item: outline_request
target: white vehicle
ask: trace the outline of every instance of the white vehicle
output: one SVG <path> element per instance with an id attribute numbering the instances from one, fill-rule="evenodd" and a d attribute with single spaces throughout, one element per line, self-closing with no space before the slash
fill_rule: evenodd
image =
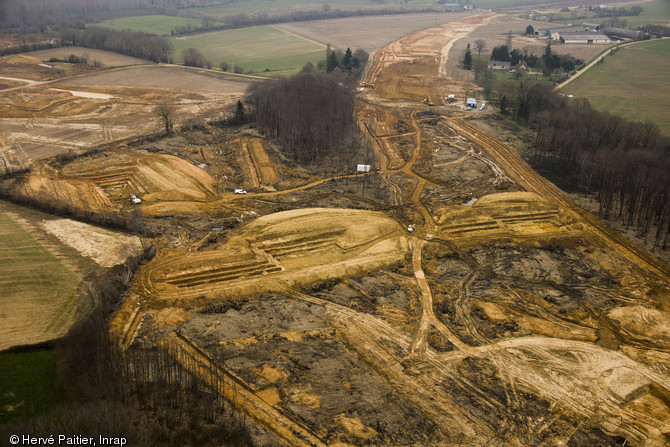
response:
<path id="1" fill-rule="evenodd" d="M 139 204 L 141 203 L 141 199 L 136 196 L 137 195 L 131 194 L 130 197 L 132 203 L 135 204 Z"/>
<path id="2" fill-rule="evenodd" d="M 245 190 L 241 189 L 235 189 L 234 192 L 236 194 L 246 194 L 247 192 Z"/>
<path id="3" fill-rule="evenodd" d="M 486 104 L 484 101 L 481 105 L 480 110 L 482 110 L 482 111 L 486 108 Z"/>
<path id="4" fill-rule="evenodd" d="M 409 232 L 413 232 L 415 225 L 416 224 L 410 224 L 409 226 L 408 224 L 407 231 Z"/>

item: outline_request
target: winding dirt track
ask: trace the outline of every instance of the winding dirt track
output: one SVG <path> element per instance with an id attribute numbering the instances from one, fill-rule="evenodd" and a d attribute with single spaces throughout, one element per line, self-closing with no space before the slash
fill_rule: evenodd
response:
<path id="1" fill-rule="evenodd" d="M 274 292 L 325 308 L 328 321 L 350 349 L 399 394 L 439 427 L 453 445 L 527 445 L 515 434 L 524 430 L 543 432 L 558 424 L 559 417 L 549 412 L 535 419 L 531 428 L 513 420 L 507 429 L 513 436 L 505 437 L 482 416 L 458 403 L 451 386 L 471 392 L 484 409 L 499 414 L 513 412 L 522 405 L 521 394 L 528 392 L 569 408 L 586 421 L 602 412 L 615 419 L 620 416 L 627 424 L 625 436 L 644 438 L 645 434 L 635 426 L 636 413 L 614 399 L 608 387 L 599 383 L 617 372 L 631 375 L 637 392 L 653 382 L 670 390 L 670 379 L 617 352 L 606 350 L 594 344 L 539 336 L 508 339 L 492 343 L 476 329 L 469 307 L 469 288 L 481 272 L 474 269 L 462 276 L 449 299 L 454 301 L 456 319 L 463 324 L 465 333 L 482 346 L 471 346 L 459 338 L 435 313 L 432 291 L 424 270 L 424 248 L 440 229 L 423 196 L 427 185 L 438 186 L 420 174 L 418 165 L 424 157 L 422 140 L 430 138 L 417 120 L 417 112 L 427 109 L 419 100 L 408 106 L 407 98 L 385 97 L 376 93 L 363 97 L 365 104 L 359 112 L 359 127 L 371 135 L 383 180 L 393 187 L 393 205 L 410 208 L 416 226 L 411 236 L 412 270 L 420 293 L 421 313 L 419 323 L 411 337 L 380 317 L 304 293 L 284 284 Z M 509 179 L 523 189 L 563 206 L 588 225 L 591 238 L 600 238 L 622 256 L 669 279 L 667 268 L 569 201 L 560 190 L 533 171 L 514 150 L 461 119 L 442 117 L 442 121 L 457 135 L 486 153 L 469 152 L 458 160 L 478 158 L 494 173 L 494 183 Z M 191 372 L 247 414 L 274 432 L 289 445 L 327 445 L 326 439 L 289 414 L 264 400 L 231 371 L 221 366 L 194 342 L 177 333 L 166 341 L 176 352 L 175 357 Z M 377 53 L 367 80 L 379 83 L 396 63 L 406 63 L 411 55 L 420 55 L 428 60 L 440 60 L 446 54 L 445 47 L 466 28 L 471 29 L 486 22 L 492 16 L 478 16 L 455 25 L 459 31 L 444 36 L 434 29 L 422 35 L 437 36 L 431 49 L 420 33 L 402 39 Z M 490 361 L 504 381 L 503 400 L 487 395 L 487 385 L 458 373 L 458 362 L 472 358 Z M 380 116 L 394 99 L 412 128 L 395 135 L 376 135 L 367 123 L 371 116 Z M 220 202 L 254 199 L 266 199 L 308 189 L 332 180 L 327 177 L 290 190 L 223 197 Z M 143 320 L 139 307 L 132 311 L 123 332 L 124 344 L 131 344 Z M 452 352 L 438 353 L 427 342 L 432 327 L 455 347 Z M 392 140 L 400 136 L 413 138 L 413 148 L 402 159 Z M 249 166 L 257 174 L 255 183 L 260 183 L 262 165 L 245 146 Z M 560 324 L 565 322 L 531 303 L 530 307 L 549 322 Z M 404 196 L 409 203 L 403 203 L 403 189 L 391 179 L 393 175 L 403 177 L 411 189 Z M 440 76 L 441 63 L 429 65 L 436 70 L 426 84 L 435 83 Z M 572 433 L 556 435 L 551 441 L 567 443 L 579 426 Z M 566 353 L 578 353 L 567 362 L 560 355 Z M 396 94 L 396 90 L 379 85 L 380 90 Z M 644 421 L 645 427 L 656 423 L 652 417 Z M 582 326 L 571 324 L 570 329 L 585 330 Z"/>
<path id="2" fill-rule="evenodd" d="M 631 243 L 619 233 L 601 222 L 597 217 L 573 203 L 561 190 L 538 174 L 521 158 L 517 151 L 483 132 L 470 123 L 462 120 L 451 120 L 446 123 L 458 134 L 479 145 L 503 168 L 509 177 L 526 190 L 535 192 L 545 198 L 555 201 L 568 208 L 582 219 L 589 223 L 592 230 L 597 236 L 609 241 L 609 244 L 624 256 L 631 259 L 646 269 L 654 271 L 670 280 L 670 268 L 653 256 Z"/>
<path id="3" fill-rule="evenodd" d="M 422 268 L 422 250 L 437 228 L 433 217 L 421 199 L 427 180 L 412 169 L 421 155 L 422 130 L 416 121 L 416 109 L 411 115 L 415 145 L 409 161 L 398 168 L 389 169 L 389 163 L 398 158 L 391 142 L 392 135 L 375 135 L 367 124 L 360 126 L 367 130 L 375 144 L 375 153 L 380 161 L 381 175 L 398 174 L 417 182 L 411 196 L 411 205 L 423 218 L 423 224 L 416 227 L 412 244 L 412 263 L 417 283 L 421 290 L 422 317 L 409 349 L 408 360 L 415 362 L 427 361 L 440 373 L 462 383 L 464 387 L 476 391 L 480 389 L 478 385 L 453 376 L 453 370 L 448 366 L 459 359 L 474 355 L 488 355 L 498 367 L 500 372 L 507 374 L 513 396 L 517 394 L 514 383 L 524 377 L 524 368 L 513 355 L 506 352 L 517 348 L 535 350 L 540 358 L 552 350 L 582 349 L 591 357 L 579 363 L 576 368 L 592 369 L 592 361 L 602 365 L 630 364 L 631 360 L 624 356 L 609 359 L 607 352 L 592 344 L 574 342 L 550 338 L 518 339 L 490 344 L 477 330 L 464 306 L 469 286 L 478 275 L 475 271 L 463 277 L 458 285 L 459 295 L 455 300 L 456 313 L 470 335 L 484 346 L 471 347 L 462 342 L 435 316 L 431 291 Z M 567 208 L 580 220 L 588 225 L 592 240 L 600 240 L 625 258 L 670 280 L 668 267 L 649 254 L 633 245 L 618 233 L 600 222 L 596 217 L 573 204 L 562 191 L 536 173 L 514 150 L 462 119 L 447 118 L 443 121 L 459 136 L 482 148 L 488 157 L 477 157 L 488 164 L 496 174 L 497 180 L 509 179 L 522 188 Z M 373 85 L 385 108 L 399 89 L 378 85 L 385 78 L 384 70 L 402 62 L 403 55 L 412 54 L 411 45 L 404 46 L 401 40 L 376 53 L 366 82 Z M 549 393 L 555 401 L 570 406 L 577 412 L 592 418 L 596 413 L 590 401 L 577 399 L 568 391 L 572 377 L 565 377 L 566 382 L 541 386 L 528 382 L 523 386 L 536 389 L 537 394 Z M 432 325 L 457 349 L 447 354 L 437 354 L 427 346 L 426 338 Z M 641 375 L 667 388 L 670 383 L 668 378 L 641 366 L 638 371 Z M 631 425 L 639 417 L 628 410 L 614 406 L 606 410 L 612 414 L 619 413 Z M 480 433 L 487 439 L 486 445 L 503 445 L 501 438 Z M 549 321 L 561 325 L 566 323 L 539 309 L 540 313 Z M 632 438 L 640 435 L 636 428 L 625 428 L 625 433 Z M 376 100 L 372 95 L 367 95 L 368 106 L 373 106 Z M 362 112 L 359 118 L 363 124 L 370 115 Z M 481 421 L 471 420 L 477 429 L 482 429 Z M 576 331 L 583 330 L 582 326 L 571 324 L 570 328 Z M 578 428 L 563 439 L 566 444 Z M 538 375 L 534 378 L 539 384 L 546 380 Z M 548 421 L 540 431 L 548 428 L 554 422 Z M 603 402 L 608 402 L 609 396 L 599 395 Z M 585 380 L 581 373 L 576 372 L 575 377 Z M 519 398 L 508 396 L 510 404 Z M 493 401 L 484 397 L 484 401 L 495 406 Z M 562 367 L 558 362 L 554 367 L 558 369 Z M 405 40 L 417 42 L 419 38 Z M 446 56 L 448 50 L 439 53 Z M 384 374 L 379 368 L 377 373 Z M 409 107 L 403 102 L 402 107 Z"/>

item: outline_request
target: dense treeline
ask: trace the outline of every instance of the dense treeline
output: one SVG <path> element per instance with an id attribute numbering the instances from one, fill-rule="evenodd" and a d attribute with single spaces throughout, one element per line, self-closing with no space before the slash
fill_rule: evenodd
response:
<path id="1" fill-rule="evenodd" d="M 563 108 L 545 110 L 533 116 L 532 123 L 536 130 L 535 152 L 533 156 L 533 163 L 553 177 L 558 177 L 575 186 L 583 193 L 596 193 L 603 217 L 620 219 L 624 225 L 635 227 L 637 236 L 646 238 L 651 235 L 654 239 L 654 246 L 666 249 L 670 226 L 670 143 L 661 134 L 658 126 L 653 123 L 632 122 L 611 114 L 595 111 L 586 100 L 577 100 Z"/>
<path id="2" fill-rule="evenodd" d="M 641 14 L 644 10 L 644 8 L 638 5 L 635 5 L 628 10 L 624 7 L 615 8 L 611 8 L 600 6 L 590 6 L 587 10 L 595 13 L 597 17 L 605 17 L 628 16 L 637 16 Z"/>
<path id="3" fill-rule="evenodd" d="M 511 81 L 492 83 L 488 78 L 483 80 L 483 86 L 486 94 L 490 95 L 493 90 L 497 91 L 499 102 L 500 100 L 500 109 L 503 114 L 508 115 L 517 123 L 529 123 L 532 117 L 536 114 L 543 111 L 551 109 L 562 109 L 565 105 L 564 98 L 559 95 L 554 91 L 553 84 L 545 82 L 529 81 L 524 80 L 517 82 Z"/>
<path id="4" fill-rule="evenodd" d="M 141 32 L 123 31 L 115 31 L 107 28 L 95 27 L 88 27 L 84 29 L 67 28 L 60 32 L 60 41 L 62 46 L 68 46 L 72 45 L 111 51 L 156 62 L 162 62 L 171 63 L 174 50 L 172 43 L 165 39 L 149 36 Z"/>
<path id="5" fill-rule="evenodd" d="M 329 73 L 334 71 L 336 68 L 359 78 L 369 58 L 369 54 L 364 50 L 359 48 L 354 52 L 348 47 L 346 51 L 336 50 L 331 51 L 327 50 L 327 58 L 318 62 L 317 69 L 324 70 Z M 311 72 L 311 68 L 307 67 L 303 67 L 303 71 L 307 72 Z"/>
<path id="6" fill-rule="evenodd" d="M 236 2 L 241 0 L 153 0 L 149 2 L 141 0 L 30 0 L 3 0 L 0 4 L 0 28 L 21 28 L 37 26 L 59 25 L 63 23 L 71 24 L 75 21 L 94 21 L 126 16 L 132 16 L 148 14 L 156 14 L 177 15 L 178 9 L 198 7 L 221 6 Z"/>
<path id="7" fill-rule="evenodd" d="M 628 121 L 618 116 L 594 110 L 585 99 L 567 100 L 546 83 L 534 82 L 523 82 L 516 84 L 506 83 L 499 86 L 500 110 L 519 123 L 528 124 L 535 133 L 531 164 L 564 188 L 595 195 L 599 203 L 601 214 L 606 218 L 617 218 L 624 224 L 635 228 L 638 236 L 646 239 L 651 235 L 655 247 L 668 248 L 668 236 L 670 227 L 670 140 L 662 135 L 656 123 Z"/>
<path id="8" fill-rule="evenodd" d="M 171 34 L 181 34 L 209 30 L 224 29 L 289 22 L 340 18 L 357 16 L 397 14 L 413 13 L 430 11 L 435 12 L 445 12 L 430 5 L 415 8 L 397 7 L 349 10 L 334 9 L 326 5 L 320 10 L 288 10 L 284 12 L 276 11 L 271 15 L 263 11 L 252 14 L 236 14 L 218 19 L 207 14 L 207 10 L 201 8 L 225 5 L 243 0 L 153 0 L 149 3 L 141 0 L 118 0 L 111 2 L 104 0 L 33 0 L 29 2 L 22 0 L 5 0 L 0 3 L 0 29 L 20 29 L 35 32 L 45 32 L 49 26 L 65 27 L 121 17 L 155 14 L 188 17 L 202 20 L 201 26 L 187 25 L 176 27 Z"/>
<path id="9" fill-rule="evenodd" d="M 289 158 L 298 163 L 324 166 L 332 163 L 341 168 L 349 165 L 349 158 L 360 147 L 359 132 L 354 114 L 354 95 L 352 87 L 346 85 L 350 77 L 333 73 L 301 73 L 288 79 L 251 85 L 247 101 L 252 107 L 252 118 L 259 129 L 269 137 L 277 140 L 286 151 Z"/>

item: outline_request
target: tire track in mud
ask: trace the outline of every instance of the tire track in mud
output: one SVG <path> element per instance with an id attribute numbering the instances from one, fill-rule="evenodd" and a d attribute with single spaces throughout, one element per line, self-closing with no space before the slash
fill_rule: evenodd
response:
<path id="1" fill-rule="evenodd" d="M 260 186 L 257 171 L 258 171 L 256 165 L 253 163 L 248 146 L 248 140 L 244 140 L 240 142 L 246 166 L 250 176 L 250 181 L 252 186 L 256 188 Z"/>
<path id="2" fill-rule="evenodd" d="M 471 124 L 461 120 L 448 120 L 447 125 L 455 132 L 483 148 L 503 169 L 514 182 L 528 191 L 535 192 L 545 198 L 554 200 L 567 208 L 587 223 L 595 236 L 605 240 L 611 248 L 636 264 L 641 265 L 662 275 L 666 280 L 670 281 L 670 267 L 664 264 L 650 254 L 633 244 L 618 232 L 604 224 L 594 215 L 576 205 L 558 188 L 535 172 L 520 156 L 514 149 L 488 135 Z"/>
<path id="3" fill-rule="evenodd" d="M 294 289 L 285 289 L 284 294 L 314 304 L 322 305 L 326 308 L 332 324 L 345 339 L 348 346 L 360 355 L 370 367 L 406 399 L 423 412 L 439 423 L 441 428 L 448 428 L 452 434 L 459 433 L 481 444 L 481 436 L 485 436 L 487 430 L 481 430 L 482 423 L 457 407 L 437 385 L 432 377 L 424 375 L 414 376 L 409 374 L 405 364 L 407 357 L 401 361 L 395 352 L 380 343 L 385 340 L 400 347 L 404 352 L 410 352 L 413 341 L 387 323 L 372 315 L 356 311 L 348 307 L 302 293 Z"/>
<path id="4" fill-rule="evenodd" d="M 469 346 L 464 343 L 443 324 L 435 315 L 431 290 L 424 273 L 422 269 L 422 249 L 426 242 L 425 240 L 414 239 L 413 243 L 412 264 L 416 280 L 421 290 L 421 295 L 422 315 L 419 328 L 413 341 L 410 355 L 416 355 L 420 358 L 425 354 L 427 341 L 426 340 L 430 327 L 433 326 L 459 350 L 466 350 Z"/>

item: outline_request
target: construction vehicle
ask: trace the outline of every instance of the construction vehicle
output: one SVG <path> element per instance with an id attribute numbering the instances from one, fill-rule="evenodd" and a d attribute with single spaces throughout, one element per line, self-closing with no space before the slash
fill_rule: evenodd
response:
<path id="1" fill-rule="evenodd" d="M 424 98 L 421 102 L 429 106 L 433 106 L 434 104 L 429 96 L 428 98 Z"/>

